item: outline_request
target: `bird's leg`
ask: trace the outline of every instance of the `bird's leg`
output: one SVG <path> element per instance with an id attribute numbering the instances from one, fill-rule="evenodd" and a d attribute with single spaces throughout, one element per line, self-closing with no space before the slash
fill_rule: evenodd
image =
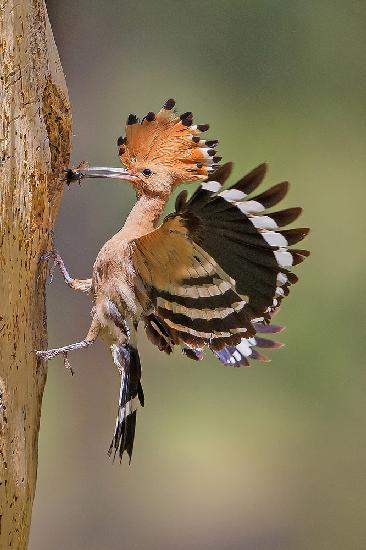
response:
<path id="1" fill-rule="evenodd" d="M 64 364 L 65 368 L 70 370 L 71 374 L 74 374 L 73 370 L 70 363 L 68 359 L 68 352 L 87 347 L 95 342 L 93 341 L 89 341 L 85 339 L 79 342 L 74 343 L 60 348 L 55 348 L 50 350 L 40 351 L 36 351 L 36 355 L 40 358 L 48 361 L 48 360 L 52 359 L 58 355 L 62 354 L 64 359 Z"/>
<path id="2" fill-rule="evenodd" d="M 59 355 L 63 355 L 64 359 L 64 364 L 65 368 L 69 369 L 73 375 L 73 371 L 70 363 L 68 359 L 68 353 L 72 351 L 88 347 L 94 343 L 98 335 L 100 328 L 100 324 L 94 317 L 87 335 L 85 339 L 81 341 L 65 346 L 48 350 L 35 350 L 36 356 L 46 361 L 50 360 Z"/>
<path id="3" fill-rule="evenodd" d="M 83 280 L 72 278 L 68 272 L 63 260 L 58 251 L 54 249 L 53 251 L 42 256 L 41 259 L 46 261 L 52 258 L 53 260 L 53 264 L 50 270 L 50 284 L 52 283 L 54 271 L 57 264 L 63 276 L 66 283 L 69 287 L 86 293 L 90 292 L 92 284 L 92 278 Z"/>

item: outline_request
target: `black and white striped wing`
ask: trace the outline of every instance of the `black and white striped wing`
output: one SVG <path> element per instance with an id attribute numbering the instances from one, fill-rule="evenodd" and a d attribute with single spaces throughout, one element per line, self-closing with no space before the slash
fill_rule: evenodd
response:
<path id="1" fill-rule="evenodd" d="M 287 294 L 290 284 L 297 281 L 297 277 L 289 271 L 291 267 L 303 261 L 309 253 L 303 250 L 287 248 L 301 240 L 309 233 L 307 228 L 285 230 L 281 229 L 295 220 L 302 213 L 302 208 L 293 208 L 269 213 L 265 210 L 278 204 L 287 194 L 289 183 L 285 182 L 276 185 L 258 195 L 248 197 L 261 183 L 268 167 L 263 163 L 228 189 L 223 189 L 219 181 L 205 181 L 180 212 L 194 213 L 201 221 L 202 232 L 192 238 L 199 239 L 202 247 L 219 262 L 221 267 L 235 280 L 238 292 L 249 296 L 248 309 L 252 310 L 254 317 L 263 315 L 269 320 L 270 310 L 277 307 L 283 296 Z"/>
<path id="2" fill-rule="evenodd" d="M 281 348 L 284 344 L 267 337 L 283 331 L 284 327 L 272 324 L 265 324 L 262 322 L 254 322 L 253 324 L 256 331 L 255 337 L 244 338 L 235 346 L 229 345 L 218 351 L 214 351 L 215 356 L 225 365 L 231 367 L 250 366 L 250 361 L 254 359 L 259 361 L 266 362 L 270 361 L 269 357 L 262 354 L 262 349 L 268 350 Z M 266 337 L 261 336 L 265 332 Z"/>
<path id="3" fill-rule="evenodd" d="M 300 262 L 308 255 L 307 251 L 287 248 L 307 235 L 308 229 L 283 230 L 279 229 L 298 218 L 301 208 L 293 208 L 268 214 L 265 209 L 276 205 L 286 194 L 288 187 L 287 182 L 279 184 L 261 194 L 248 199 L 247 195 L 253 192 L 262 181 L 267 167 L 262 164 L 230 188 L 223 189 L 222 184 L 230 173 L 231 165 L 227 164 L 217 170 L 212 177 L 216 179 L 204 182 L 187 203 L 185 191 L 177 198 L 176 213 L 169 215 L 158 229 L 134 242 L 134 264 L 154 308 L 154 314 L 169 331 L 173 344 L 180 344 L 188 349 L 198 350 L 208 346 L 216 352 L 228 346 L 237 346 L 245 339 L 253 338 L 257 331 L 255 323 L 268 323 L 273 312 L 287 293 L 290 285 L 298 279 L 289 271 L 290 267 Z"/>

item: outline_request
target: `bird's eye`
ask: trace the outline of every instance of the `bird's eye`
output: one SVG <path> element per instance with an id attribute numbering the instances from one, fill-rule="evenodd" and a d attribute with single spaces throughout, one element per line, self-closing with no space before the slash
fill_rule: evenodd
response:
<path id="1" fill-rule="evenodd" d="M 152 170 L 148 168 L 144 168 L 142 171 L 142 173 L 143 175 L 148 177 L 149 176 L 152 174 Z"/>

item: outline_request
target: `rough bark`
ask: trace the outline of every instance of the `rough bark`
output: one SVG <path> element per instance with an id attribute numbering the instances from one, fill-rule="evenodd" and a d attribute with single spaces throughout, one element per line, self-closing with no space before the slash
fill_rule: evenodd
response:
<path id="1" fill-rule="evenodd" d="M 68 165 L 71 135 L 71 119 L 67 89 L 46 11 L 44 0 L 0 0 L 0 97 L 1 101 L 0 136 L 0 400 L 0 549 L 22 549 L 27 548 L 37 472 L 37 449 L 43 389 L 46 379 L 46 365 L 41 362 L 37 363 L 33 350 L 47 348 L 45 304 L 45 281 L 47 268 L 39 258 L 50 246 L 50 235 L 63 189 L 63 170 Z"/>

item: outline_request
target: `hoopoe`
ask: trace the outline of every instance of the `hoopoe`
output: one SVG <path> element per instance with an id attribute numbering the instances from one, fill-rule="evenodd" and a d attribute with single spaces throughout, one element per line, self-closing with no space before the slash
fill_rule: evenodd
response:
<path id="1" fill-rule="evenodd" d="M 289 287 L 299 279 L 288 269 L 304 260 L 310 252 L 287 247 L 303 240 L 309 229 L 281 229 L 301 215 L 301 208 L 292 208 L 268 213 L 266 209 L 277 205 L 288 192 L 288 182 L 282 182 L 259 194 L 251 196 L 264 178 L 267 166 L 262 164 L 229 187 L 223 187 L 232 169 L 232 162 L 221 165 L 215 149 L 219 141 L 202 139 L 201 134 L 209 129 L 208 125 L 194 125 L 191 111 L 177 116 L 174 109 L 176 101 L 169 99 L 157 114 L 150 112 L 140 120 L 134 115 L 128 116 L 125 137 L 118 138 L 119 156 L 125 168 L 87 167 L 68 172 L 69 179 L 96 178 L 116 178 L 129 181 L 136 191 L 136 202 L 123 227 L 101 249 L 95 261 L 91 279 L 81 280 L 71 278 L 58 252 L 52 254 L 70 288 L 91 294 L 93 304 L 91 326 L 84 340 L 61 348 L 35 352 L 39 357 L 48 360 L 60 354 L 64 356 L 65 365 L 70 366 L 67 355 L 70 351 L 91 346 L 99 336 L 109 345 L 121 378 L 118 411 L 113 439 L 109 451 L 122 457 L 125 450 L 131 459 L 135 432 L 137 399 L 144 405 L 144 397 L 141 382 L 141 368 L 136 339 L 137 326 L 141 321 L 151 342 L 169 355 L 177 345 L 192 360 L 201 360 L 206 349 L 210 350 L 225 366 L 248 366 L 251 359 L 262 361 L 270 360 L 255 348 L 277 348 L 283 345 L 262 336 L 279 332 L 284 328 L 270 323 Z M 176 199 L 175 212 L 168 215 L 158 227 L 158 220 L 171 194 L 178 185 L 198 180 L 202 183 L 189 199 L 185 190 Z"/>

